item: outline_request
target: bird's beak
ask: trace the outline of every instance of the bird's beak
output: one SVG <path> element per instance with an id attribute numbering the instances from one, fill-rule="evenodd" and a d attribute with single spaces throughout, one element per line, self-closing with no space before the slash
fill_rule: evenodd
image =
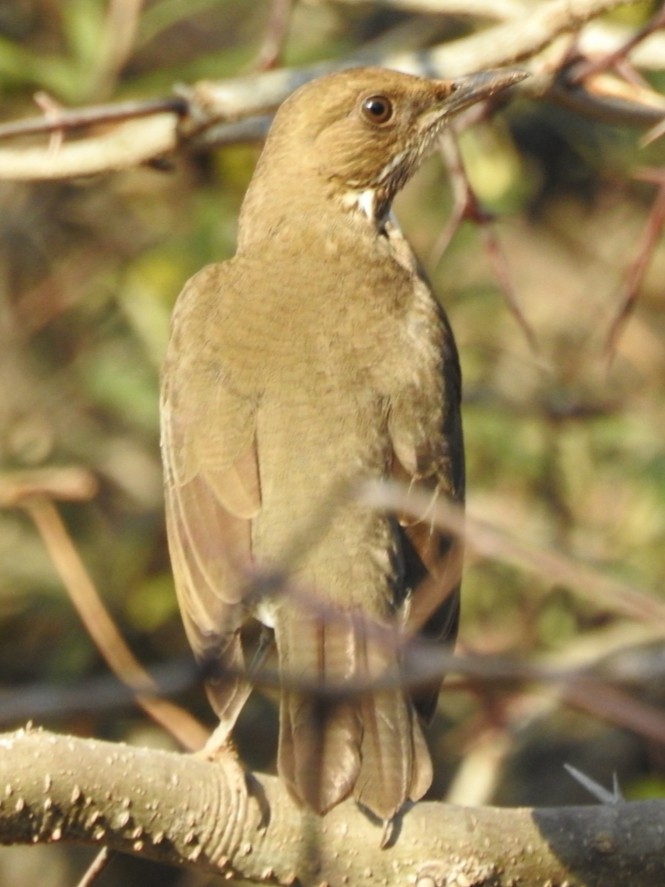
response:
<path id="1" fill-rule="evenodd" d="M 461 77 L 452 81 L 452 92 L 446 100 L 446 116 L 450 116 L 477 102 L 494 96 L 528 77 L 527 72 L 517 68 L 505 68 L 488 70 Z"/>

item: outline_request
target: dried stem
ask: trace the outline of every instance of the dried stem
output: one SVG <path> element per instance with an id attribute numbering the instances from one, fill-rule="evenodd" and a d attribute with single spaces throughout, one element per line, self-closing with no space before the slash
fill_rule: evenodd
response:
<path id="1" fill-rule="evenodd" d="M 45 497 L 27 498 L 23 505 L 33 520 L 76 609 L 102 655 L 114 673 L 135 691 L 137 702 L 154 720 L 174 735 L 185 748 L 192 749 L 201 748 L 208 734 L 193 717 L 179 707 L 155 695 L 158 691 L 156 684 L 130 651 L 107 611 L 98 593 L 54 504 Z"/>

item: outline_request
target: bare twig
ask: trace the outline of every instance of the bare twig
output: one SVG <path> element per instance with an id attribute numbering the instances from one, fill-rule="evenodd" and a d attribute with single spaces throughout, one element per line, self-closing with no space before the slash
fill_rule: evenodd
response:
<path id="1" fill-rule="evenodd" d="M 591 84 L 593 91 L 567 84 L 557 79 L 546 84 L 545 92 L 547 99 L 580 115 L 606 123 L 616 125 L 647 127 L 662 123 L 665 107 L 665 102 L 662 97 L 650 90 L 638 92 L 633 87 L 630 91 L 620 86 L 625 82 L 603 75 L 595 75 Z"/>
<path id="2" fill-rule="evenodd" d="M 592 74 L 614 67 L 622 60 L 637 46 L 656 31 L 665 27 L 665 8 L 661 8 L 654 15 L 647 24 L 638 30 L 620 46 L 611 52 L 594 60 L 588 59 L 577 66 L 574 77 L 574 82 L 581 83 Z"/>
<path id="3" fill-rule="evenodd" d="M 606 353 L 609 360 L 613 358 L 621 334 L 635 306 L 642 282 L 665 225 L 665 175 L 659 170 L 641 172 L 639 177 L 649 181 L 659 182 L 659 187 L 646 223 L 639 252 L 628 271 L 627 278 L 619 303 L 619 310 L 611 325 L 607 338 Z"/>
<path id="4" fill-rule="evenodd" d="M 62 112 L 62 106 L 44 91 L 40 91 L 35 94 L 34 99 L 36 103 L 41 109 L 44 115 L 44 119 L 49 122 L 52 128 L 50 131 L 50 138 L 48 148 L 50 156 L 58 151 L 63 142 L 63 131 L 58 122 Z"/>
<path id="5" fill-rule="evenodd" d="M 508 308 L 520 327 L 532 351 L 537 352 L 537 344 L 534 333 L 523 313 L 516 294 L 504 252 L 499 241 L 494 223 L 494 217 L 483 208 L 469 180 L 454 131 L 446 130 L 440 139 L 441 153 L 450 175 L 454 201 L 452 216 L 432 251 L 433 261 L 438 261 L 464 220 L 468 220 L 477 224 L 485 241 L 486 251 Z"/>
<path id="6" fill-rule="evenodd" d="M 632 665 L 600 655 L 582 665 L 565 667 L 533 659 L 528 661 L 500 655 L 452 654 L 430 643 L 414 640 L 394 652 L 404 660 L 404 665 L 379 675 L 321 683 L 318 676 L 297 674 L 275 668 L 211 670 L 209 676 L 242 678 L 262 690 L 278 690 L 285 687 L 320 698 L 352 698 L 396 688 L 414 687 L 448 674 L 447 692 L 474 691 L 495 699 L 525 692 L 528 687 L 547 690 L 553 704 L 564 704 L 587 712 L 597 718 L 632 730 L 636 733 L 661 742 L 665 741 L 665 714 L 656 707 L 635 699 L 633 694 L 663 682 L 662 664 L 657 656 L 636 673 Z M 74 688 L 32 687 L 4 693 L 0 724 L 16 724 L 28 719 L 60 717 L 83 712 L 107 712 L 128 704 L 132 697 L 130 691 L 106 676 L 83 681 Z M 159 684 L 168 692 L 178 692 L 203 676 L 184 663 L 159 667 Z M 649 631 L 638 641 L 643 644 L 659 641 L 658 632 Z M 310 600 L 298 600 L 296 604 L 306 610 L 310 605 Z"/>
<path id="7" fill-rule="evenodd" d="M 178 114 L 172 113 L 157 113 L 151 117 L 125 121 L 108 132 L 69 143 L 65 143 L 55 155 L 51 156 L 47 149 L 33 148 L 0 149 L 0 178 L 16 180 L 56 179 L 82 176 L 128 168 L 151 161 L 174 150 L 178 141 L 176 126 Z"/>
<path id="8" fill-rule="evenodd" d="M 635 0 L 606 0 L 553 0 L 536 6 L 530 13 L 478 33 L 438 47 L 423 55 L 425 63 L 435 70 L 444 72 L 440 76 L 456 76 L 477 69 L 479 64 L 488 68 L 516 63 L 532 57 L 551 44 L 558 36 L 576 31 L 591 19 L 619 6 L 631 5 Z M 397 55 L 392 59 L 393 63 L 400 59 Z M 413 73 L 424 73 L 422 68 Z"/>
<path id="9" fill-rule="evenodd" d="M 104 847 L 96 856 L 92 863 L 88 867 L 82 878 L 79 881 L 76 887 L 90 887 L 104 871 L 114 856 L 114 852 L 108 848 Z"/>
<path id="10" fill-rule="evenodd" d="M 641 141 L 642 146 L 648 145 L 665 135 L 665 114 L 662 120 L 658 123 L 644 135 Z"/>
<path id="11" fill-rule="evenodd" d="M 525 14 L 528 8 L 521 0 L 374 0 L 377 4 L 402 10 L 406 12 L 434 15 L 451 16 L 472 16 L 502 20 Z M 334 2 L 346 5 L 358 5 L 359 0 L 334 0 Z"/>
<path id="12" fill-rule="evenodd" d="M 661 744 L 665 743 L 665 716 L 661 710 L 654 706 L 634 698 L 624 691 L 605 682 L 594 682 L 590 684 L 582 680 L 568 683 L 562 688 L 562 696 L 567 704 L 610 723 L 629 729 L 642 736 Z"/>
<path id="13" fill-rule="evenodd" d="M 432 505 L 430 492 L 407 487 L 391 482 L 367 482 L 359 492 L 361 500 L 377 508 L 419 516 L 426 514 L 437 526 L 465 539 L 468 546 L 478 554 L 525 569 L 553 582 L 568 585 L 580 595 L 602 606 L 644 622 L 651 623 L 665 630 L 665 605 L 656 598 L 630 584 L 616 579 L 587 564 L 577 561 L 553 550 L 539 548 L 532 544 L 524 543 L 483 521 L 463 513 L 459 508 L 440 498 Z"/>
<path id="14" fill-rule="evenodd" d="M 576 768 L 564 762 L 564 769 L 597 800 L 601 803 L 617 804 L 625 800 L 621 793 L 618 783 L 616 772 L 614 776 L 613 792 L 610 792 L 597 782 Z"/>
<path id="15" fill-rule="evenodd" d="M 188 713 L 164 699 L 156 696 L 158 689 L 153 680 L 129 650 L 103 604 L 53 503 L 44 497 L 24 500 L 23 506 L 33 519 L 52 560 L 86 628 L 113 672 L 135 691 L 137 702 L 154 720 L 174 735 L 185 748 L 194 749 L 202 746 L 208 734 Z"/>
<path id="16" fill-rule="evenodd" d="M 109 0 L 96 73 L 93 81 L 95 94 L 110 92 L 119 73 L 129 57 L 137 35 L 141 10 L 145 0 Z"/>
<path id="17" fill-rule="evenodd" d="M 425 51 L 392 53 L 370 52 L 333 63 L 322 63 L 297 70 L 291 69 L 275 70 L 222 82 L 201 82 L 184 91 L 180 99 L 169 99 L 144 112 L 154 115 L 134 120 L 126 119 L 108 132 L 63 144 L 54 157 L 39 148 L 7 149 L 0 151 L 0 178 L 20 180 L 60 178 L 106 172 L 154 160 L 179 148 L 194 150 L 211 144 L 211 129 L 215 128 L 217 141 L 261 136 L 266 126 L 263 119 L 248 124 L 248 120 L 271 113 L 289 93 L 304 82 L 333 69 L 361 64 L 378 64 L 404 71 L 434 77 L 455 77 L 479 69 L 510 64 L 532 58 L 552 44 L 557 36 L 576 30 L 595 16 L 636 0 L 551 0 L 538 6 L 527 15 L 516 15 L 511 21 L 488 28 L 481 32 Z M 556 82 L 556 65 L 551 58 L 532 67 L 539 72 L 527 85 L 521 84 L 516 89 L 523 94 L 543 96 Z M 591 97 L 586 102 L 625 117 L 650 125 L 660 120 L 661 112 L 654 108 L 637 112 L 632 105 L 611 104 L 609 110 L 602 99 Z M 57 121 L 28 122 L 28 131 L 50 131 L 63 129 L 64 113 Z M 226 127 L 229 123 L 236 126 L 244 120 L 244 127 L 230 135 Z M 21 133 L 21 124 L 11 124 L 10 134 Z M 556 99 L 565 90 L 560 86 L 551 93 Z"/>
<path id="18" fill-rule="evenodd" d="M 86 469 L 75 466 L 69 467 L 34 469 L 0 474 L 0 508 L 14 508 L 28 498 L 40 496 L 66 501 L 86 501 L 92 498 L 97 490 L 97 481 L 93 474 Z"/>
<path id="19" fill-rule="evenodd" d="M 145 118 L 156 114 L 169 113 L 182 116 L 187 110 L 187 103 L 183 98 L 175 96 L 170 98 L 150 100 L 120 102 L 77 109 L 66 109 L 59 107 L 57 113 L 53 109 L 46 116 L 0 124 L 0 140 L 43 133 L 72 131 L 101 124 L 116 123 L 138 118 Z"/>
<path id="20" fill-rule="evenodd" d="M 75 684 L 65 684 L 49 681 L 21 685 L 19 689 L 3 690 L 0 711 L 0 725 L 14 725 L 18 723 L 75 717 L 83 713 L 87 715 L 111 712 L 129 708 L 136 703 L 135 691 L 114 674 L 108 672 L 101 675 L 77 680 Z M 190 656 L 183 656 L 177 660 L 154 666 L 153 672 L 155 682 L 162 697 L 184 693 L 201 684 L 203 677 L 203 671 L 195 666 Z"/>
<path id="21" fill-rule="evenodd" d="M 469 182 L 463 160 L 455 133 L 445 129 L 439 140 L 441 156 L 448 172 L 453 198 L 453 207 L 451 215 L 446 225 L 434 245 L 429 256 L 430 263 L 436 264 L 440 261 L 458 230 L 465 219 L 470 218 L 479 221 L 483 213 Z"/>
<path id="22" fill-rule="evenodd" d="M 259 52 L 257 63 L 258 70 L 269 70 L 276 66 L 280 58 L 287 37 L 294 0 L 272 0 L 270 8 L 268 24 L 262 45 Z"/>

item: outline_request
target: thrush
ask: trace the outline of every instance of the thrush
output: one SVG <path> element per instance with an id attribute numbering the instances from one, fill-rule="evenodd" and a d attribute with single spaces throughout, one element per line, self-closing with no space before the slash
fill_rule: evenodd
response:
<path id="1" fill-rule="evenodd" d="M 278 770 L 295 799 L 323 814 L 350 795 L 382 820 L 390 820 L 406 801 L 420 799 L 430 786 L 433 768 L 421 725 L 433 716 L 441 679 L 412 687 L 381 679 L 401 668 L 404 644 L 419 636 L 450 646 L 457 634 L 462 544 L 433 527 L 426 515 L 419 521 L 379 512 L 340 492 L 361 481 L 396 478 L 429 486 L 432 497 L 464 502 L 464 452 L 460 413 L 461 379 L 457 352 L 450 326 L 409 246 L 390 216 L 391 203 L 454 113 L 522 79 L 514 70 L 486 72 L 451 81 L 429 80 L 383 69 L 361 68 L 331 74 L 302 86 L 279 107 L 241 208 L 236 256 L 195 274 L 178 298 L 162 378 L 161 420 L 168 537 L 178 597 L 187 634 L 197 657 L 220 665 L 207 690 L 220 722 L 214 742 L 224 743 L 251 689 L 244 671 L 255 655 L 245 625 L 255 619 L 268 629 L 275 643 L 281 676 Z M 246 577 L 285 569 L 290 573 L 284 586 L 259 595 Z"/>

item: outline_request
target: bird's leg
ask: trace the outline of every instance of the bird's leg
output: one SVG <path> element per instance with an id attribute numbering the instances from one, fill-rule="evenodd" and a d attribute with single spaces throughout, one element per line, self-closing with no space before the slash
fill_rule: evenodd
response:
<path id="1" fill-rule="evenodd" d="M 235 749 L 231 740 L 230 735 L 237 718 L 235 706 L 232 717 L 228 719 L 221 718 L 219 724 L 213 731 L 204 746 L 198 754 L 209 759 L 216 758 L 229 749 L 235 757 Z M 246 672 L 244 684 L 237 692 L 243 694 L 242 707 L 249 696 L 253 688 L 252 676 L 257 674 L 264 663 L 272 644 L 273 638 L 272 630 L 262 625 L 256 649 Z"/>

